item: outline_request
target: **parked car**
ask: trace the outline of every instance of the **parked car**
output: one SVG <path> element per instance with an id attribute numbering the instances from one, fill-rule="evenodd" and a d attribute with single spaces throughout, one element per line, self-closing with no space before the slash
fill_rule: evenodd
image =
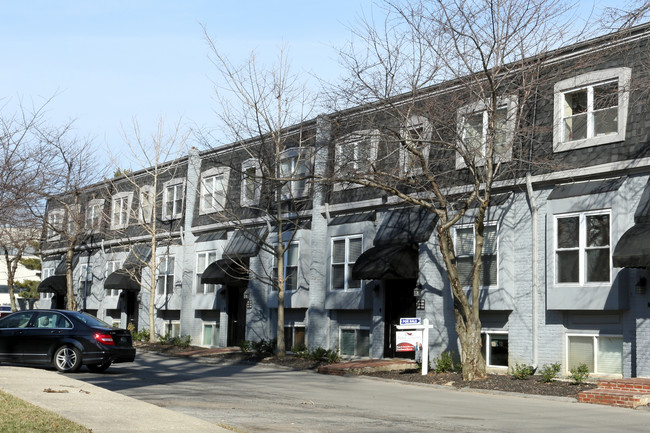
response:
<path id="1" fill-rule="evenodd" d="M 115 328 L 87 313 L 59 310 L 29 310 L 12 313 L 0 319 L 0 362 L 52 365 L 61 372 L 77 372 L 83 364 L 92 372 L 104 372 L 112 363 L 131 362 L 135 359 L 135 349 L 132 344 L 131 333 L 126 329 Z"/>
<path id="2" fill-rule="evenodd" d="M 0 318 L 5 316 L 11 313 L 11 307 L 7 305 L 3 305 L 1 306 L 0 307 Z"/>

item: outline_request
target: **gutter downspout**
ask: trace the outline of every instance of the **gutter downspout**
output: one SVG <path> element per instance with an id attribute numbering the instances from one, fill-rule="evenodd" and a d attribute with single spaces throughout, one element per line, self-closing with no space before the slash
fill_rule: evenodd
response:
<path id="1" fill-rule="evenodd" d="M 532 227 L 532 315 L 532 365 L 537 368 L 538 364 L 538 280 L 538 207 L 535 201 L 530 172 L 526 172 L 526 181 L 527 193 L 531 209 Z"/>

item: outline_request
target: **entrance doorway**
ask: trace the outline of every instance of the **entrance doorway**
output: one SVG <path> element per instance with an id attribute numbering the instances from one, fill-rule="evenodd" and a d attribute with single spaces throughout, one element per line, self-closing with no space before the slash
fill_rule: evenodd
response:
<path id="1" fill-rule="evenodd" d="M 138 331 L 138 312 L 139 308 L 138 301 L 138 292 L 131 290 L 124 290 L 125 307 L 126 321 L 127 327 L 129 324 L 133 324 L 135 330 Z"/>
<path id="2" fill-rule="evenodd" d="M 226 285 L 227 295 L 227 300 L 228 327 L 227 344 L 229 346 L 236 346 L 243 340 L 245 340 L 246 322 L 246 299 L 244 299 L 244 293 L 246 289 L 246 286 L 236 285 Z"/>
<path id="3" fill-rule="evenodd" d="M 400 318 L 415 317 L 416 313 L 416 299 L 413 292 L 417 281 L 416 279 L 397 279 L 393 280 L 384 280 L 385 294 L 385 320 L 384 357 L 413 358 L 414 354 L 411 352 L 397 352 L 395 340 L 396 336 L 396 325 L 399 325 Z"/>

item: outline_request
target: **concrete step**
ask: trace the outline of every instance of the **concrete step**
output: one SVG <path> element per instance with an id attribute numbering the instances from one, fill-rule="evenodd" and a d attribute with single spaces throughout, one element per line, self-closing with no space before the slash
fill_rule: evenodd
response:
<path id="1" fill-rule="evenodd" d="M 648 405 L 650 402 L 650 394 L 616 389 L 608 389 L 599 388 L 591 390 L 583 391 L 579 393 L 578 400 L 580 402 L 586 403 L 607 405 L 620 407 L 635 408 Z"/>
<path id="2" fill-rule="evenodd" d="M 650 379 L 646 378 L 632 378 L 628 379 L 613 379 L 609 380 L 605 379 L 598 381 L 598 389 L 605 389 L 622 390 L 634 392 L 638 394 L 646 393 L 650 393 Z"/>

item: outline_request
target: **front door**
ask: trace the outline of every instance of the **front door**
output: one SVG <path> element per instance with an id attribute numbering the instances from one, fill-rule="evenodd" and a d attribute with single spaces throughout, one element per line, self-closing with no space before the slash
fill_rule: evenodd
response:
<path id="1" fill-rule="evenodd" d="M 246 332 L 246 301 L 244 298 L 244 293 L 246 289 L 246 286 L 238 286 L 228 285 L 227 289 L 228 307 L 227 305 L 228 323 L 228 331 L 227 346 L 238 346 L 241 341 L 246 339 L 245 330 Z"/>
<path id="2" fill-rule="evenodd" d="M 125 305 L 125 309 L 127 328 L 129 324 L 133 324 L 134 328 L 133 329 L 137 331 L 138 329 L 138 312 L 139 308 L 138 301 L 138 292 L 131 290 L 124 290 Z"/>
<path id="3" fill-rule="evenodd" d="M 385 294 L 385 338 L 384 357 L 414 358 L 414 353 L 410 352 L 397 352 L 395 347 L 396 327 L 400 323 L 400 318 L 415 317 L 416 313 L 416 299 L 413 292 L 416 285 L 416 279 L 397 279 L 395 280 L 384 280 Z"/>

